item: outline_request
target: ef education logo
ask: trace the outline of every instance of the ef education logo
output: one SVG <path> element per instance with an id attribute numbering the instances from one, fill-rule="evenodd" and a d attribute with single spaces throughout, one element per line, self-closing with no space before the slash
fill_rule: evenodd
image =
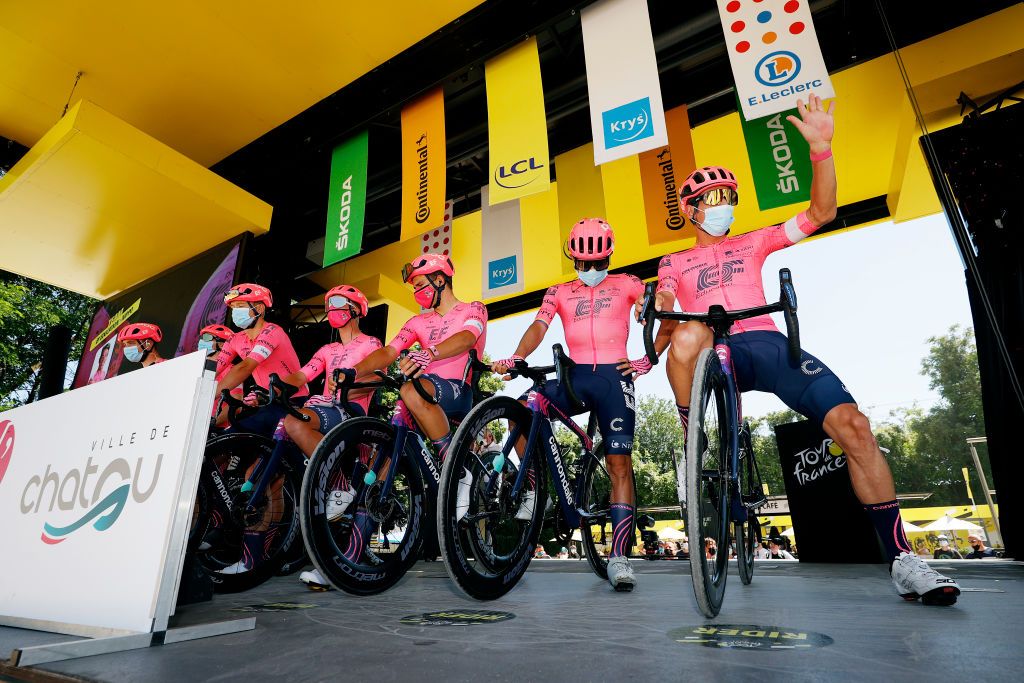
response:
<path id="1" fill-rule="evenodd" d="M 13 423 L 8 420 L 0 421 L 0 482 L 1 484 L 12 457 L 13 453 L 15 438 L 15 431 Z"/>
<path id="2" fill-rule="evenodd" d="M 605 149 L 608 149 L 649 137 L 654 136 L 654 128 L 651 121 L 651 107 L 649 98 L 646 97 L 601 113 L 604 132 Z"/>
<path id="3" fill-rule="evenodd" d="M 517 161 L 508 166 L 502 165 L 497 168 L 494 173 L 494 182 L 501 187 L 508 189 L 514 189 L 525 187 L 539 178 L 539 174 L 532 174 L 528 179 L 523 175 L 532 171 L 544 168 L 544 164 L 538 164 L 535 156 L 530 158 Z"/>
<path id="4" fill-rule="evenodd" d="M 516 283 L 518 279 L 517 275 L 516 258 L 514 255 L 488 262 L 488 288 L 492 289 Z"/>
<path id="5" fill-rule="evenodd" d="M 799 57 L 795 53 L 788 51 L 776 51 L 769 54 L 760 59 L 755 67 L 754 75 L 757 81 L 766 86 L 779 86 L 788 83 L 796 78 L 800 72 L 801 64 Z"/>

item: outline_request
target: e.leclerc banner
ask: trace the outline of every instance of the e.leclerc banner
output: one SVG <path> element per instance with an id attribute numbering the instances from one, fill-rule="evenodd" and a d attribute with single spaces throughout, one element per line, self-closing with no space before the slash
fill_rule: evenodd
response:
<path id="1" fill-rule="evenodd" d="M 600 0 L 581 11 L 595 163 L 600 164 L 633 155 L 668 144 L 662 97 L 648 9 L 647 0 Z"/>
<path id="2" fill-rule="evenodd" d="M 488 114 L 490 182 L 489 202 L 495 204 L 546 191 L 550 188 L 550 169 L 545 108 L 536 38 L 531 38 L 486 63 L 485 72 Z"/>
<path id="3" fill-rule="evenodd" d="M 697 230 L 686 218 L 679 205 L 678 184 L 696 167 L 686 106 L 682 105 L 667 112 L 666 117 L 669 145 L 639 154 L 639 163 L 649 244 L 657 244 L 694 236 Z"/>
<path id="4" fill-rule="evenodd" d="M 523 244 L 520 205 L 518 200 L 498 204 L 489 201 L 489 187 L 481 187 L 482 261 L 482 293 L 485 300 L 495 297 L 524 291 L 525 281 L 523 275 Z"/>
<path id="5" fill-rule="evenodd" d="M 821 53 L 813 23 L 808 0 L 769 0 L 761 3 L 750 0 L 717 0 L 729 57 L 744 120 L 757 119 L 796 107 L 796 99 L 807 100 L 807 94 L 812 91 L 823 99 L 834 97 L 835 93 Z"/>
<path id="6" fill-rule="evenodd" d="M 443 221 L 446 187 L 446 147 L 443 91 L 440 87 L 402 108 L 401 117 L 402 155 L 402 211 L 401 240 L 421 235 L 424 231 L 438 227 Z"/>
<path id="7" fill-rule="evenodd" d="M 789 111 L 782 111 L 763 118 L 748 121 L 741 118 L 741 123 L 755 185 L 755 189 L 759 208 L 764 210 L 809 200 L 812 175 L 812 164 L 809 157 L 809 146 L 800 133 L 785 117 L 790 114 L 797 115 L 796 109 Z"/>
<path id="8" fill-rule="evenodd" d="M 368 132 L 364 130 L 350 138 L 335 148 L 332 154 L 326 232 L 324 246 L 323 266 L 326 267 L 359 253 L 363 234 L 367 188 Z"/>

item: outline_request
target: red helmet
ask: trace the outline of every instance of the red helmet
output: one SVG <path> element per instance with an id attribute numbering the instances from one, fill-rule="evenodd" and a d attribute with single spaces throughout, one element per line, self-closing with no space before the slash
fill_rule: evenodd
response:
<path id="1" fill-rule="evenodd" d="M 736 190 L 738 186 L 735 176 L 730 170 L 720 166 L 708 166 L 695 170 L 689 174 L 679 190 L 681 204 L 687 205 L 688 201 L 702 194 L 708 189 L 725 186 Z"/>
<path id="2" fill-rule="evenodd" d="M 269 289 L 261 285 L 249 283 L 242 283 L 236 285 L 225 294 L 224 301 L 227 305 L 233 301 L 250 302 L 248 303 L 263 302 L 268 308 L 272 306 L 272 295 Z"/>
<path id="3" fill-rule="evenodd" d="M 429 275 L 435 273 L 440 272 L 450 278 L 454 276 L 454 267 L 450 259 L 446 256 L 439 254 L 424 254 L 415 258 L 409 263 L 403 266 L 402 273 L 403 281 L 407 283 L 414 277 L 418 275 Z"/>
<path id="4" fill-rule="evenodd" d="M 152 323 L 129 323 L 122 327 L 118 333 L 118 342 L 122 342 L 128 340 L 136 340 L 141 341 L 146 339 L 150 339 L 157 343 L 161 341 L 162 337 L 162 332 L 158 325 L 153 324 Z"/>
<path id="5" fill-rule="evenodd" d="M 614 233 L 611 227 L 603 218 L 585 218 L 576 223 L 571 230 L 567 244 L 569 256 L 574 259 L 585 260 L 599 260 L 610 257 L 614 250 Z"/>
<path id="6" fill-rule="evenodd" d="M 347 285 L 341 285 L 333 288 L 325 294 L 325 311 L 337 310 L 331 307 L 330 302 L 331 297 L 336 296 L 341 296 L 346 298 L 352 303 L 357 305 L 361 318 L 367 315 L 369 307 L 368 301 L 364 294 L 357 288 Z"/>
<path id="7" fill-rule="evenodd" d="M 221 340 L 222 341 L 228 341 L 235 333 L 225 326 L 216 324 L 206 326 L 200 330 L 200 336 L 204 334 L 208 333 Z"/>

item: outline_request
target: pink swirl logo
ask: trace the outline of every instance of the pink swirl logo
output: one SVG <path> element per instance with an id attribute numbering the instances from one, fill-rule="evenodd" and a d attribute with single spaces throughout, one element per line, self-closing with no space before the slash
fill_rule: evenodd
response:
<path id="1" fill-rule="evenodd" d="M 0 482 L 1 484 L 13 454 L 14 443 L 15 439 L 15 431 L 13 423 L 10 420 L 0 421 Z"/>

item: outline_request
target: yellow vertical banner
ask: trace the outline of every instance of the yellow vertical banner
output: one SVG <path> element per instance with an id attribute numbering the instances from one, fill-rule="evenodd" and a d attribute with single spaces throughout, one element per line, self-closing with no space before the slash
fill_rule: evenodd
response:
<path id="1" fill-rule="evenodd" d="M 489 135 L 489 200 L 492 205 L 548 190 L 550 186 L 549 156 L 545 107 L 536 39 L 531 38 L 486 63 L 485 70 Z"/>
<path id="2" fill-rule="evenodd" d="M 658 244 L 695 236 L 695 227 L 686 219 L 678 202 L 678 186 L 695 167 L 695 161 L 687 110 L 685 104 L 665 113 L 669 145 L 640 153 L 639 161 L 649 244 Z"/>
<path id="3" fill-rule="evenodd" d="M 558 205 L 560 244 L 564 245 L 573 225 L 583 218 L 592 217 L 605 218 L 606 212 L 601 171 L 594 163 L 593 143 L 589 143 L 556 157 L 555 161 L 558 183 Z M 562 273 L 569 273 L 573 271 L 573 263 L 568 259 L 563 259 Z"/>
<path id="4" fill-rule="evenodd" d="M 443 91 L 440 87 L 402 108 L 401 117 L 402 155 L 402 206 L 401 239 L 404 240 L 440 226 L 444 221 L 444 211 L 446 188 L 446 147 Z"/>

